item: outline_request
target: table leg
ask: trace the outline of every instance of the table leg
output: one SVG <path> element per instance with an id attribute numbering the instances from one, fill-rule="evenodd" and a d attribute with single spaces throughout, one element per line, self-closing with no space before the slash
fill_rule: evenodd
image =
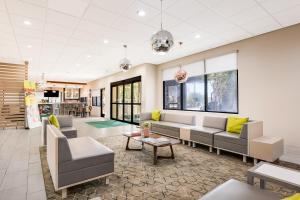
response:
<path id="1" fill-rule="evenodd" d="M 156 165 L 157 163 L 157 146 L 153 146 L 154 156 L 153 164 Z"/>
<path id="2" fill-rule="evenodd" d="M 260 179 L 260 180 L 260 189 L 265 189 L 265 184 L 266 186 L 265 181 L 266 180 Z"/>
<path id="3" fill-rule="evenodd" d="M 247 182 L 249 185 L 253 185 L 254 183 L 254 176 L 250 175 L 248 175 L 247 178 Z"/>
<path id="4" fill-rule="evenodd" d="M 129 145 L 130 137 L 128 137 L 127 140 L 126 146 L 126 150 L 129 150 Z"/>
<path id="5" fill-rule="evenodd" d="M 140 151 L 143 149 L 144 143 L 142 143 L 142 148 L 138 149 L 140 148 L 129 148 L 129 145 L 130 137 L 127 137 L 126 150 Z"/>
<path id="6" fill-rule="evenodd" d="M 175 158 L 173 148 L 171 144 L 170 146 L 171 154 L 171 158 L 174 159 Z"/>

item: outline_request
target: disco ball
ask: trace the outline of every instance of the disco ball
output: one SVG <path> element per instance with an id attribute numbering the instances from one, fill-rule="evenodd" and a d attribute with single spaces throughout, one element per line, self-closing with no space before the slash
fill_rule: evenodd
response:
<path id="1" fill-rule="evenodd" d="M 188 78 L 187 73 L 185 70 L 181 69 L 179 69 L 176 73 L 174 79 L 175 77 L 175 81 L 179 83 L 184 83 L 187 79 Z"/>
<path id="2" fill-rule="evenodd" d="M 162 29 L 153 35 L 151 39 L 152 48 L 156 53 L 160 54 L 164 54 L 169 51 L 172 46 L 173 46 L 174 42 L 173 37 L 171 33 L 167 31 Z"/>
<path id="3" fill-rule="evenodd" d="M 127 58 L 123 58 L 120 62 L 120 69 L 125 72 L 129 70 L 131 67 L 132 66 L 130 62 Z"/>

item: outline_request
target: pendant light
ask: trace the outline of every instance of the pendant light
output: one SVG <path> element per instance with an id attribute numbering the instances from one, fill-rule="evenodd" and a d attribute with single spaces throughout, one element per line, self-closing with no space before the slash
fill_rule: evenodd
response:
<path id="1" fill-rule="evenodd" d="M 172 34 L 168 31 L 163 29 L 162 20 L 162 11 L 163 13 L 162 6 L 162 1 L 164 0 L 161 0 L 161 29 L 151 37 L 151 45 L 154 52 L 160 55 L 163 55 L 167 53 L 173 45 L 174 44 L 174 40 Z"/>
<path id="2" fill-rule="evenodd" d="M 186 71 L 183 69 L 182 68 L 182 64 L 180 64 L 180 69 L 176 72 L 174 77 L 175 81 L 179 83 L 183 83 L 187 81 L 188 76 Z M 180 47 L 180 49 L 183 43 L 181 42 L 179 42 Z"/>
<path id="3" fill-rule="evenodd" d="M 127 45 L 123 45 L 125 54 L 125 56 L 120 62 L 120 69 L 125 72 L 129 70 L 131 67 L 132 66 L 130 61 L 127 57 Z"/>
<path id="4" fill-rule="evenodd" d="M 47 82 L 45 78 L 45 73 L 42 73 L 41 78 L 41 79 L 38 83 L 38 88 L 43 89 L 45 89 L 47 86 Z"/>

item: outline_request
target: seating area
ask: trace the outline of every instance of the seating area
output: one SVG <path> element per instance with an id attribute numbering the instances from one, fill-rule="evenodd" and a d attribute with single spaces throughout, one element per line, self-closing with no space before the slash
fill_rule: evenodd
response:
<path id="1" fill-rule="evenodd" d="M 77 199 L 100 200 L 213 200 L 267 199 L 300 200 L 300 138 L 298 121 L 300 108 L 299 86 L 300 82 L 300 0 L 267 0 L 0 0 L 0 200 L 73 200 Z"/>

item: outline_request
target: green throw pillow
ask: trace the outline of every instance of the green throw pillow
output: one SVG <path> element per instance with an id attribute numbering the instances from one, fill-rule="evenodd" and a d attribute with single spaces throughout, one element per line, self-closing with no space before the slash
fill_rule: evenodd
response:
<path id="1" fill-rule="evenodd" d="M 300 200 L 300 193 L 297 193 L 293 195 L 285 198 L 282 200 Z"/>
<path id="2" fill-rule="evenodd" d="M 227 122 L 226 131 L 232 133 L 240 134 L 242 129 L 243 125 L 249 121 L 249 118 L 233 117 L 228 117 Z"/>
<path id="3" fill-rule="evenodd" d="M 49 119 L 50 124 L 54 125 L 55 127 L 60 128 L 60 127 L 57 117 L 55 115 L 51 115 L 50 114 Z"/>
<path id="4" fill-rule="evenodd" d="M 160 111 L 158 110 L 156 110 L 152 112 L 151 115 L 152 120 L 157 121 L 161 120 L 160 119 Z"/>

